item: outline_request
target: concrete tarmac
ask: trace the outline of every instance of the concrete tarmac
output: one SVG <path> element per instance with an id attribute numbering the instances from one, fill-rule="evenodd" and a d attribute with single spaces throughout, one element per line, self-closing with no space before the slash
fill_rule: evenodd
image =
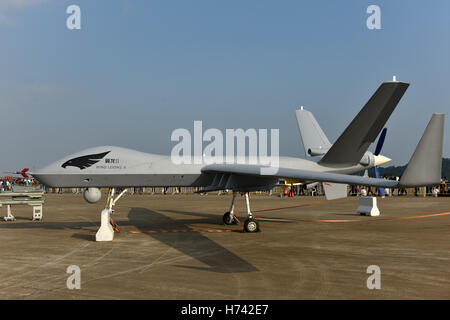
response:
<path id="1" fill-rule="evenodd" d="M 275 196 L 251 195 L 252 212 L 260 221 L 261 233 L 242 233 L 246 213 L 244 197 L 236 198 L 236 210 L 242 224 L 230 226 L 222 224 L 222 214 L 229 209 L 231 195 L 127 195 L 120 200 L 115 208 L 114 218 L 120 229 L 112 242 L 95 242 L 95 234 L 98 228 L 105 195 L 99 203 L 92 205 L 85 202 L 80 194 L 48 194 L 43 210 L 44 218 L 42 222 L 31 222 L 32 208 L 25 206 L 13 207 L 14 222 L 0 222 L 0 299 L 450 299 L 450 198 L 397 197 L 378 199 L 381 216 L 367 217 L 355 215 L 359 200 L 354 197 L 328 202 L 322 197 L 279 198 Z M 81 289 L 69 290 L 66 285 L 68 277 L 67 267 L 77 265 L 81 271 Z M 366 271 L 372 264 L 380 268 L 381 289 L 368 289 L 367 280 L 372 274 Z M 6 213 L 6 208 L 1 208 L 1 217 Z"/>

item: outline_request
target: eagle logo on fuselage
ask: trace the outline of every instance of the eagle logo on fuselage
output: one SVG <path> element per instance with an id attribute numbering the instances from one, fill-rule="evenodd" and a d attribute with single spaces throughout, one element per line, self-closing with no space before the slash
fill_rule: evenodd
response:
<path id="1" fill-rule="evenodd" d="M 89 167 L 98 162 L 107 155 L 110 151 L 107 151 L 107 152 L 83 156 L 71 159 L 65 162 L 61 167 L 65 168 L 68 166 L 78 167 L 81 171 L 82 170 Z"/>

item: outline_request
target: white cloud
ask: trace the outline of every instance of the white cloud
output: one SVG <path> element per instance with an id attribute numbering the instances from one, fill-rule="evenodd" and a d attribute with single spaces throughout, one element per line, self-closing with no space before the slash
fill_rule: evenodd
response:
<path id="1" fill-rule="evenodd" d="M 7 15 L 11 12 L 25 9 L 47 2 L 47 0 L 0 0 L 0 24 L 12 24 L 12 20 Z"/>

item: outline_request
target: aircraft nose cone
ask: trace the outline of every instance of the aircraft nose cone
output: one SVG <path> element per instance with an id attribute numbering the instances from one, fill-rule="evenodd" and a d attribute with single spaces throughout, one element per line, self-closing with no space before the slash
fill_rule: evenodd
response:
<path id="1" fill-rule="evenodd" d="M 375 160 L 374 166 L 378 166 L 382 165 L 391 161 L 393 159 L 391 159 L 387 157 L 382 155 L 377 155 L 379 156 L 374 156 Z"/>

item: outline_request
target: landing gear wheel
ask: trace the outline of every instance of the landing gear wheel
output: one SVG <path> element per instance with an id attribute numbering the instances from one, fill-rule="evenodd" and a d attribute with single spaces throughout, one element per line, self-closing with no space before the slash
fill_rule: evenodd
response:
<path id="1" fill-rule="evenodd" d="M 238 224 L 238 220 L 232 215 L 231 214 L 230 212 L 226 212 L 223 216 L 223 220 L 224 224 L 229 225 L 234 225 Z"/>
<path id="2" fill-rule="evenodd" d="M 251 218 L 251 219 L 246 220 L 244 224 L 244 231 L 246 232 L 250 232 L 250 233 L 254 232 L 258 232 L 260 231 L 259 227 L 259 223 L 254 219 Z"/>

